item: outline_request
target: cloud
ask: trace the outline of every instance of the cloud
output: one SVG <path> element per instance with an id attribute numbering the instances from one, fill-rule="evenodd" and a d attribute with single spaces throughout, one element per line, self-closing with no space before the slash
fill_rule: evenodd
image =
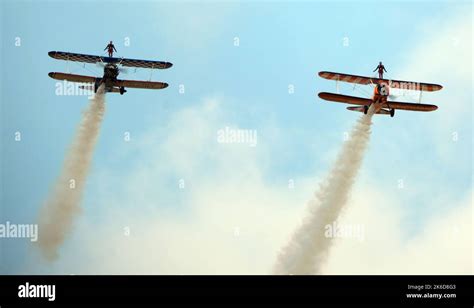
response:
<path id="1" fill-rule="evenodd" d="M 433 113 L 429 120 L 438 128 L 438 136 L 442 136 L 447 131 L 451 132 L 461 125 L 471 125 L 472 113 L 472 95 L 471 91 L 472 85 L 472 11 L 467 10 L 432 20 L 424 25 L 418 34 L 420 38 L 413 50 L 408 50 L 403 54 L 405 64 L 396 75 L 422 82 L 440 83 L 445 87 L 439 92 L 423 94 L 422 102 L 433 103 L 439 106 L 439 110 Z"/>
<path id="2" fill-rule="evenodd" d="M 343 238 L 338 240 L 325 267 L 325 273 L 330 274 L 473 274 L 473 229 L 472 192 L 448 205 L 440 206 L 445 209 L 436 213 L 424 223 L 420 231 L 415 234 L 408 233 L 405 228 L 409 227 L 403 212 L 400 208 L 398 198 L 392 193 L 377 191 L 377 184 L 373 183 L 374 187 L 356 188 L 351 206 L 339 222 L 342 225 L 364 225 L 364 240 L 360 241 L 353 238 Z M 432 202 L 440 202 L 434 196 Z"/>
<path id="3" fill-rule="evenodd" d="M 95 204 L 86 206 L 87 213 L 78 225 L 75 235 L 62 250 L 60 260 L 46 271 L 72 271 L 78 273 L 166 273 L 171 274 L 268 273 L 279 246 L 289 232 L 299 212 L 294 210 L 304 205 L 304 199 L 308 194 L 299 195 L 300 188 L 290 189 L 287 183 L 280 185 L 268 185 L 260 168 L 260 161 L 268 156 L 260 143 L 253 147 L 242 143 L 224 144 L 217 142 L 217 131 L 227 125 L 238 127 L 238 123 L 226 114 L 221 99 L 209 98 L 193 106 L 177 112 L 166 125 L 166 135 L 161 127 L 146 134 L 127 151 L 139 154 L 135 157 L 136 165 L 128 175 L 117 180 L 113 170 L 99 172 L 100 182 L 115 188 L 113 193 L 99 187 L 100 195 Z M 265 128 L 256 128 L 260 138 L 265 139 Z M 89 220 L 92 214 L 106 218 L 99 221 Z M 180 188 L 180 183 L 184 183 L 184 188 Z"/>
<path id="4" fill-rule="evenodd" d="M 76 274 L 268 274 L 282 245 L 286 242 L 303 215 L 305 207 L 318 180 L 311 178 L 295 178 L 295 188 L 291 189 L 286 183 L 273 183 L 260 168 L 262 159 L 269 159 L 266 148 L 259 143 L 255 148 L 239 144 L 217 144 L 217 130 L 232 121 L 226 114 L 222 98 L 211 98 L 176 113 L 166 125 L 166 135 L 161 127 L 146 134 L 129 149 L 132 153 L 140 153 L 136 158 L 137 166 L 125 176 L 116 179 L 113 169 L 100 172 L 98 182 L 114 186 L 113 190 L 99 189 L 100 196 L 89 203 L 72 239 L 63 248 L 60 260 L 52 266 L 32 264 L 24 272 Z M 467 214 L 471 209 L 469 199 L 460 202 L 459 206 L 449 207 L 428 223 L 420 234 L 405 239 L 403 214 L 399 206 L 400 200 L 397 194 L 380 190 L 376 182 L 364 181 L 357 185 L 341 222 L 363 223 L 366 227 L 365 241 L 355 244 L 350 240 L 338 240 L 323 273 L 470 273 L 469 240 L 472 224 Z M 265 139 L 266 127 L 258 128 L 259 140 Z M 185 189 L 179 188 L 179 179 L 184 179 Z M 434 203 L 440 196 L 432 195 Z"/>

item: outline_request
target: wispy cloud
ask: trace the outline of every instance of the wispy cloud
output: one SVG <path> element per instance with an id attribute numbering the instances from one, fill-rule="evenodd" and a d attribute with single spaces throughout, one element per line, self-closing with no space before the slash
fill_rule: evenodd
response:
<path id="1" fill-rule="evenodd" d="M 130 151 L 140 154 L 136 158 L 142 167 L 135 168 L 124 177 L 115 180 L 113 170 L 102 173 L 100 182 L 114 186 L 119 193 L 102 192 L 99 203 L 90 208 L 78 225 L 75 235 L 65 246 L 57 263 L 43 268 L 35 263 L 25 268 L 26 272 L 90 273 L 219 274 L 269 274 L 280 247 L 286 241 L 304 212 L 304 206 L 317 181 L 313 178 L 294 178 L 294 186 L 272 182 L 261 170 L 259 152 L 272 150 L 238 144 L 221 144 L 216 141 L 216 131 L 224 122 L 228 124 L 220 99 L 207 99 L 175 114 L 167 125 L 166 137 L 161 133 L 146 134 Z M 337 240 L 323 273 L 380 273 L 413 272 L 469 273 L 468 255 L 470 226 L 469 215 L 470 207 L 464 200 L 459 207 L 448 208 L 431 222 L 418 236 L 406 239 L 402 212 L 398 206 L 402 202 L 397 194 L 379 187 L 375 179 L 356 185 L 353 197 L 348 201 L 349 209 L 340 222 L 365 225 L 365 241 Z M 429 197 L 434 202 L 441 202 L 440 193 Z M 92 212 L 103 217 L 97 221 L 90 221 Z M 167 202 L 169 194 L 173 194 L 172 203 Z M 450 262 L 444 262 L 443 255 L 449 257 Z M 411 266 L 403 265 L 410 260 Z M 182 179 L 184 188 L 179 187 Z"/>

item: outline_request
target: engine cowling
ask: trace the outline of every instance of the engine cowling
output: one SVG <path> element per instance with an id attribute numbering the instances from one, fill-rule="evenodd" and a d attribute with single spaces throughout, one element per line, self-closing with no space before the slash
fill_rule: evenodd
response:
<path id="1" fill-rule="evenodd" d="M 388 84 L 384 83 L 379 83 L 375 88 L 375 94 L 381 95 L 384 96 L 389 96 L 390 90 L 389 90 L 390 88 Z"/>

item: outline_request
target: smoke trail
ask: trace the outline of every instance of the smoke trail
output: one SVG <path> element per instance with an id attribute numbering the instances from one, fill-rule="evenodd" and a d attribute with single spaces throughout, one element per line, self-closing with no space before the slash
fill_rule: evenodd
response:
<path id="1" fill-rule="evenodd" d="M 99 132 L 105 109 L 105 95 L 103 86 L 100 86 L 95 95 L 90 101 L 88 108 L 83 113 L 82 119 L 72 143 L 71 147 L 66 155 L 61 173 L 49 197 L 41 209 L 39 217 L 39 238 L 37 243 L 41 252 L 47 260 L 51 261 L 57 258 L 59 248 L 71 230 L 76 217 L 80 212 L 80 203 L 97 139 Z"/>
<path id="2" fill-rule="evenodd" d="M 363 159 L 364 153 L 369 141 L 371 121 L 374 108 L 370 108 L 367 115 L 362 115 L 353 128 L 349 140 L 344 145 L 334 165 L 326 178 L 315 192 L 314 199 L 309 202 L 308 207 L 309 212 L 298 229 L 293 234 L 288 244 L 279 253 L 274 270 L 274 274 L 311 274 L 320 273 L 321 268 L 327 257 L 333 239 L 325 237 L 325 226 L 334 222 L 338 217 L 345 204 Z"/>

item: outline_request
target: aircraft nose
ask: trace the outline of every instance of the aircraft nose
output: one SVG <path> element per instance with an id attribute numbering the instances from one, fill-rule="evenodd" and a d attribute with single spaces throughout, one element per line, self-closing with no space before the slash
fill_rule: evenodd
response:
<path id="1" fill-rule="evenodd" d="M 49 77 L 54 78 L 55 73 L 54 72 L 50 72 L 49 74 L 48 72 Z"/>

